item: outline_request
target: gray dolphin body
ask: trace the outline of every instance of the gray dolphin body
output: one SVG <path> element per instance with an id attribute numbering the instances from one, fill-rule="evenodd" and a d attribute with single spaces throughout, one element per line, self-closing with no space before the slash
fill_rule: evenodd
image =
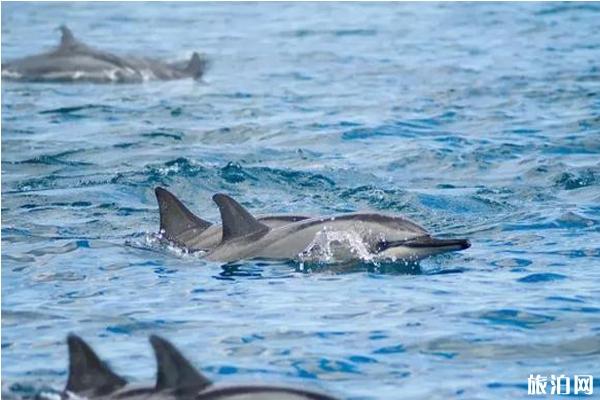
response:
<path id="1" fill-rule="evenodd" d="M 61 396 L 64 399 L 100 399 L 113 400 L 120 399 L 135 400 L 139 399 L 174 400 L 277 400 L 336 400 L 331 396 L 300 388 L 264 385 L 216 385 L 197 371 L 181 353 L 167 340 L 154 335 L 149 338 L 155 354 L 157 365 L 156 384 L 148 386 L 137 386 L 129 385 L 126 380 L 115 373 L 99 358 L 87 343 L 77 336 L 70 334 L 67 339 L 69 350 L 69 374 L 67 384 Z"/>
<path id="2" fill-rule="evenodd" d="M 275 216 L 256 218 L 229 196 L 217 193 L 213 198 L 220 210 L 222 226 L 215 227 L 193 215 L 170 192 L 168 198 L 163 189 L 157 188 L 161 220 L 161 228 L 180 245 L 193 249 L 200 247 L 207 251 L 207 259 L 215 261 L 228 262 L 245 259 L 292 260 L 322 260 L 323 256 L 332 258 L 337 262 L 345 262 L 358 259 L 367 260 L 405 260 L 416 261 L 431 255 L 469 248 L 471 243 L 465 239 L 438 239 L 430 235 L 424 228 L 401 216 L 391 216 L 375 213 L 346 214 L 327 218 L 310 218 L 302 216 Z"/>
<path id="3" fill-rule="evenodd" d="M 57 82 L 134 83 L 152 80 L 170 80 L 188 78 L 200 79 L 206 68 L 206 60 L 201 59 L 198 53 L 194 53 L 188 62 L 168 63 L 149 58 L 141 57 L 120 56 L 93 48 L 75 39 L 71 31 L 67 27 L 61 26 L 62 36 L 59 46 L 54 50 L 41 54 L 25 57 L 2 64 L 2 78 L 9 80 L 39 82 Z"/>

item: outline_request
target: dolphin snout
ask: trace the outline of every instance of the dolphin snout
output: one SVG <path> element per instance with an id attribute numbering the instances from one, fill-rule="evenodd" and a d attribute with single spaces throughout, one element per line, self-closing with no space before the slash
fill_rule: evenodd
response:
<path id="1" fill-rule="evenodd" d="M 416 238 L 405 243 L 405 246 L 413 248 L 448 248 L 452 250 L 463 250 L 468 248 L 472 245 L 468 239 L 439 239 L 432 237 L 426 236 L 424 237 Z"/>

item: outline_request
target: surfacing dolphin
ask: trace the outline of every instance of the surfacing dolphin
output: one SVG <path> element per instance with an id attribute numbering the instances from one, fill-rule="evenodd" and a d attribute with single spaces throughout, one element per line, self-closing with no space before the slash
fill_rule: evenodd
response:
<path id="1" fill-rule="evenodd" d="M 416 261 L 435 254 L 466 249 L 471 246 L 467 239 L 439 239 L 431 236 L 424 228 L 401 216 L 392 216 L 375 213 L 353 213 L 324 218 L 318 217 L 309 218 L 301 216 L 275 216 L 256 218 L 232 198 L 223 193 L 212 196 L 220 211 L 223 226 L 214 226 L 192 214 L 174 196 L 163 189 L 157 187 L 156 192 L 159 203 L 161 228 L 167 238 L 190 250 L 207 250 L 206 258 L 213 261 L 228 262 L 246 259 L 321 261 L 323 257 L 339 262 L 346 262 L 354 260 L 367 260 Z"/>
<path id="2" fill-rule="evenodd" d="M 61 26 L 62 37 L 59 46 L 54 50 L 41 54 L 29 56 L 2 64 L 2 79 L 37 82 L 59 82 L 134 83 L 152 80 L 171 80 L 189 78 L 200 79 L 206 68 L 206 61 L 195 52 L 188 62 L 168 63 L 158 60 L 144 57 L 120 56 L 93 48 L 77 40 L 69 28 Z"/>
<path id="3" fill-rule="evenodd" d="M 149 338 L 157 361 L 156 384 L 147 386 L 129 385 L 127 380 L 113 372 L 95 353 L 89 345 L 78 336 L 71 334 L 67 340 L 69 351 L 69 373 L 66 386 L 61 395 L 61 399 L 99 399 L 114 400 L 118 399 L 191 400 L 270 400 L 337 400 L 333 397 L 301 388 L 264 385 L 224 385 L 214 384 L 194 368 L 190 363 L 169 341 L 154 335 Z M 48 396 L 47 399 L 53 399 L 57 396 Z M 41 398 L 47 398 L 42 393 Z"/>

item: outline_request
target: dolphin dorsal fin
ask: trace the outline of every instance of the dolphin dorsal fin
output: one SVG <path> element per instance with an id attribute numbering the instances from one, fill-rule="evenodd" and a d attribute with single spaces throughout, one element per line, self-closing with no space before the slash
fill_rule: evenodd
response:
<path id="1" fill-rule="evenodd" d="M 165 189 L 160 187 L 155 187 L 155 194 L 159 205 L 160 219 L 160 228 L 169 240 L 176 240 L 177 236 L 183 233 L 194 229 L 199 233 L 205 230 L 213 224 L 200 218 L 195 215 L 188 209 L 171 193 Z"/>
<path id="2" fill-rule="evenodd" d="M 89 345 L 79 337 L 71 333 L 67 338 L 69 353 L 69 374 L 67 384 L 65 390 L 77 394 L 83 394 L 97 396 L 107 395 L 121 388 L 127 384 L 126 380 L 116 374 L 109 368 L 107 364 L 101 361 Z"/>
<path id="3" fill-rule="evenodd" d="M 157 365 L 157 377 L 155 391 L 159 391 L 172 389 L 180 392 L 199 391 L 211 385 L 213 383 L 197 371 L 181 353 L 168 341 L 156 335 L 151 335 L 150 340 L 155 354 Z"/>
<path id="4" fill-rule="evenodd" d="M 61 25 L 58 30 L 60 30 L 62 35 L 60 45 L 61 48 L 67 48 L 77 44 L 77 42 L 71 30 L 65 25 Z"/>
<path id="5" fill-rule="evenodd" d="M 236 238 L 253 234 L 264 234 L 268 232 L 269 228 L 267 225 L 263 224 L 251 215 L 248 211 L 232 198 L 224 194 L 217 193 L 212 198 L 218 206 L 220 211 L 222 222 L 222 243 Z"/>
<path id="6" fill-rule="evenodd" d="M 185 71 L 195 79 L 200 79 L 205 71 L 207 65 L 206 60 L 203 60 L 197 52 L 194 52 L 192 56 L 185 69 Z"/>

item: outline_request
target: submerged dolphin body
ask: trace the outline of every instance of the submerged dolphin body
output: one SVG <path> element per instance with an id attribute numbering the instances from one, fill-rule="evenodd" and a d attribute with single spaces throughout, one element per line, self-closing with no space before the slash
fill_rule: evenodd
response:
<path id="1" fill-rule="evenodd" d="M 88 344 L 76 335 L 70 334 L 67 339 L 69 350 L 69 374 L 67 384 L 61 396 L 64 399 L 99 399 L 114 400 L 119 399 L 194 400 L 270 400 L 336 400 L 333 397 L 304 389 L 280 386 L 258 385 L 216 385 L 197 371 L 181 353 L 169 341 L 154 335 L 149 338 L 155 354 L 157 365 L 156 384 L 149 386 L 136 386 L 128 385 L 127 381 L 112 371 L 95 353 Z"/>
<path id="2" fill-rule="evenodd" d="M 70 29 L 65 26 L 61 26 L 62 37 L 59 46 L 52 51 L 15 60 L 2 64 L 2 78 L 10 80 L 41 82 L 74 82 L 78 81 L 102 83 L 118 82 L 123 83 L 133 83 L 151 80 L 171 80 L 191 77 L 199 80 L 206 68 L 206 60 L 201 59 L 198 53 L 194 53 L 188 62 L 168 63 L 149 58 L 140 57 L 120 56 L 90 47 L 76 39 Z"/>
<path id="3" fill-rule="evenodd" d="M 222 226 L 216 227 L 192 214 L 172 194 L 158 187 L 156 191 L 160 210 L 161 228 L 169 239 L 191 250 L 201 248 L 208 251 L 206 258 L 213 261 L 228 262 L 245 259 L 294 260 L 320 260 L 323 256 L 332 258 L 336 261 L 344 262 L 358 259 L 399 260 L 415 261 L 435 254 L 466 249 L 471 245 L 467 239 L 438 239 L 430 235 L 425 229 L 404 217 L 370 213 L 347 214 L 326 218 L 311 218 L 300 216 L 275 216 L 256 218 L 229 196 L 217 193 L 213 198 L 220 210 Z"/>
<path id="4" fill-rule="evenodd" d="M 210 222 L 202 219 L 193 214 L 178 198 L 164 188 L 156 187 L 155 194 L 159 205 L 160 219 L 160 231 L 163 236 L 170 241 L 191 251 L 208 251 L 213 249 L 218 246 L 221 241 L 223 232 L 221 225 L 214 225 Z M 258 217 L 258 221 L 272 228 L 276 228 L 294 222 L 309 219 L 307 216 L 295 215 L 272 215 L 266 216 Z"/>

